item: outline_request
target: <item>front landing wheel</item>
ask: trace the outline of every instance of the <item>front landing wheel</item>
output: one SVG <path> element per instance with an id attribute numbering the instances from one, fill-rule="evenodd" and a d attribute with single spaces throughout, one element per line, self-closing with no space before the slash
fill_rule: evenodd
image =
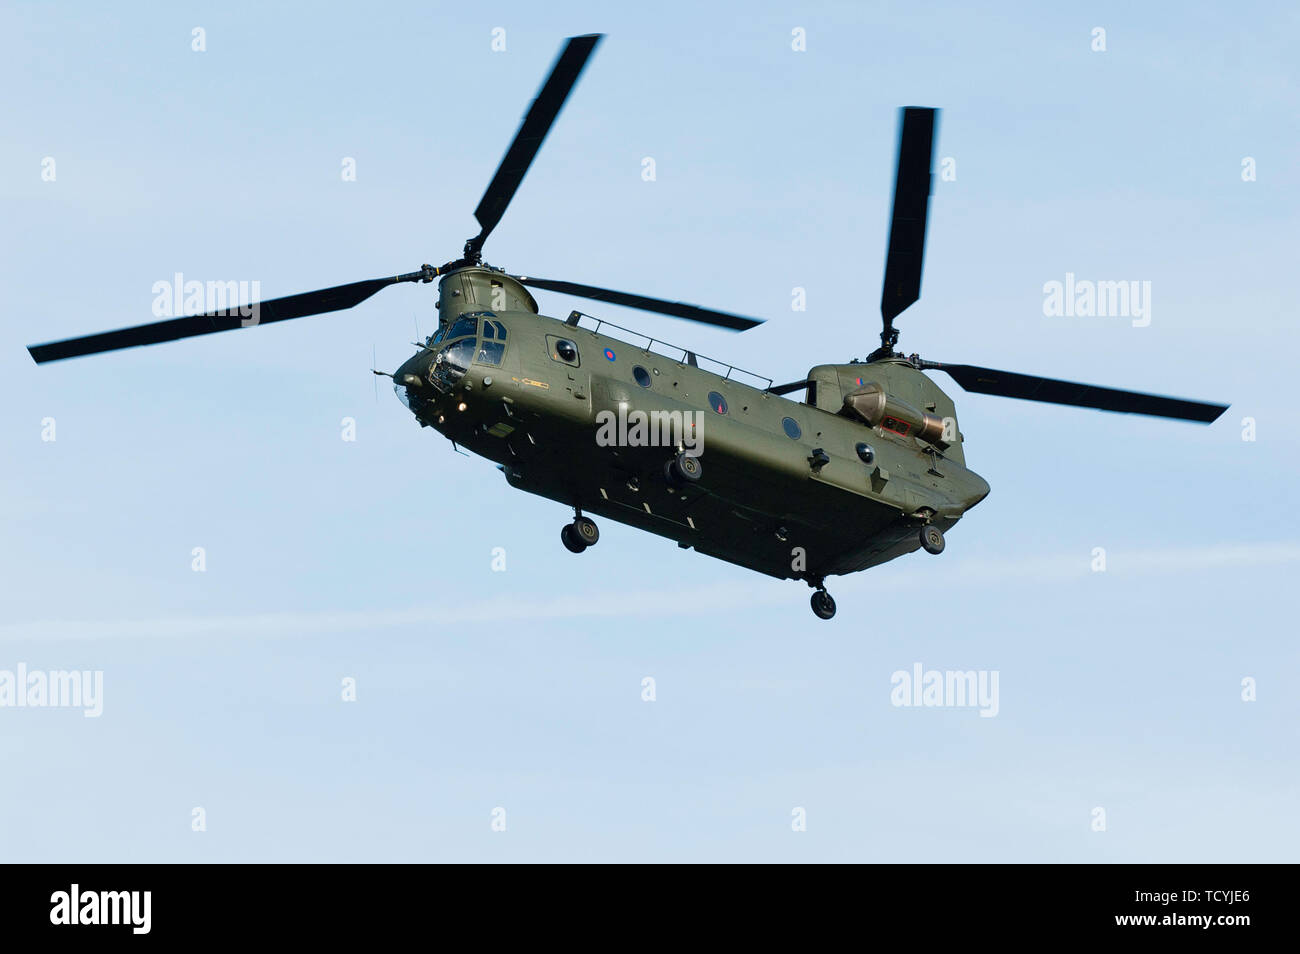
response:
<path id="1" fill-rule="evenodd" d="M 690 485 L 698 483 L 702 475 L 702 466 L 698 458 L 681 452 L 665 464 L 665 478 L 670 487 L 674 489 L 682 489 Z"/>
<path id="2" fill-rule="evenodd" d="M 587 546 L 579 537 L 572 524 L 567 524 L 562 528 L 561 537 L 564 546 L 571 552 L 576 554 L 584 552 Z"/>
<path id="3" fill-rule="evenodd" d="M 571 534 L 585 547 L 595 546 L 599 539 L 599 531 L 595 522 L 586 516 L 577 516 L 571 526 Z"/>

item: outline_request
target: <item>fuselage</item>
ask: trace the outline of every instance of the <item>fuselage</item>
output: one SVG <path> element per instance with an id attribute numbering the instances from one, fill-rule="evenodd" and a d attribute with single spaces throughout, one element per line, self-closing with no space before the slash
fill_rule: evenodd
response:
<path id="1" fill-rule="evenodd" d="M 466 267 L 447 274 L 440 280 L 439 331 L 393 375 L 397 390 L 418 421 L 499 466 L 512 486 L 669 538 L 680 545 L 775 576 L 813 580 L 868 568 L 919 548 L 916 527 L 929 521 L 945 531 L 990 491 L 986 481 L 966 468 L 953 402 L 926 376 L 902 359 L 814 367 L 803 402 L 767 392 L 768 380 L 748 382 L 733 368 L 700 367 L 693 354 L 665 355 L 654 341 L 633 342 L 607 334 L 607 324 L 594 328 L 542 316 L 527 289 L 504 274 L 486 267 Z M 664 467 L 679 451 L 698 458 L 703 470 L 699 482 L 674 486 Z"/>

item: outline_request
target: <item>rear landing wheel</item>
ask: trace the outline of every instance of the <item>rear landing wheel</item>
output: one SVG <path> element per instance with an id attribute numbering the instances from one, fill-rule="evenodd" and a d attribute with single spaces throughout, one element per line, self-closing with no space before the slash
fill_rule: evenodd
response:
<path id="1" fill-rule="evenodd" d="M 932 524 L 922 527 L 919 534 L 921 545 L 927 552 L 936 555 L 943 552 L 945 545 L 945 539 L 940 529 Z"/>
<path id="2" fill-rule="evenodd" d="M 834 600 L 828 592 L 823 589 L 817 589 L 812 595 L 810 601 L 812 609 L 815 615 L 824 620 L 830 620 L 836 613 L 836 605 Z"/>

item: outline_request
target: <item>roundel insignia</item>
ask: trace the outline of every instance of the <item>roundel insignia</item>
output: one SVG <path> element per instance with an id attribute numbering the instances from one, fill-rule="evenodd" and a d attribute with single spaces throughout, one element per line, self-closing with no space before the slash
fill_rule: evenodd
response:
<path id="1" fill-rule="evenodd" d="M 606 348 L 604 351 L 604 355 L 606 359 L 612 362 L 615 361 L 616 357 L 615 353 L 612 349 Z"/>
<path id="2" fill-rule="evenodd" d="M 863 379 L 859 376 L 854 380 L 856 380 L 856 384 L 857 386 L 861 386 L 863 382 Z"/>

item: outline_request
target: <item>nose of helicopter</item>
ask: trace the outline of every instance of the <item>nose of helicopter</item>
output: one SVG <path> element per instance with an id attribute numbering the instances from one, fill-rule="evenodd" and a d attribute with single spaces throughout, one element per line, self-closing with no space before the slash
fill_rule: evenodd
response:
<path id="1" fill-rule="evenodd" d="M 420 352 L 407 359 L 392 375 L 396 395 L 407 407 L 411 409 L 411 399 L 427 388 L 426 377 L 429 361 L 427 353 Z"/>
<path id="2" fill-rule="evenodd" d="M 393 374 L 395 384 L 411 387 L 418 387 L 422 385 L 428 362 L 427 355 L 422 352 L 414 355 L 406 360 Z"/>

